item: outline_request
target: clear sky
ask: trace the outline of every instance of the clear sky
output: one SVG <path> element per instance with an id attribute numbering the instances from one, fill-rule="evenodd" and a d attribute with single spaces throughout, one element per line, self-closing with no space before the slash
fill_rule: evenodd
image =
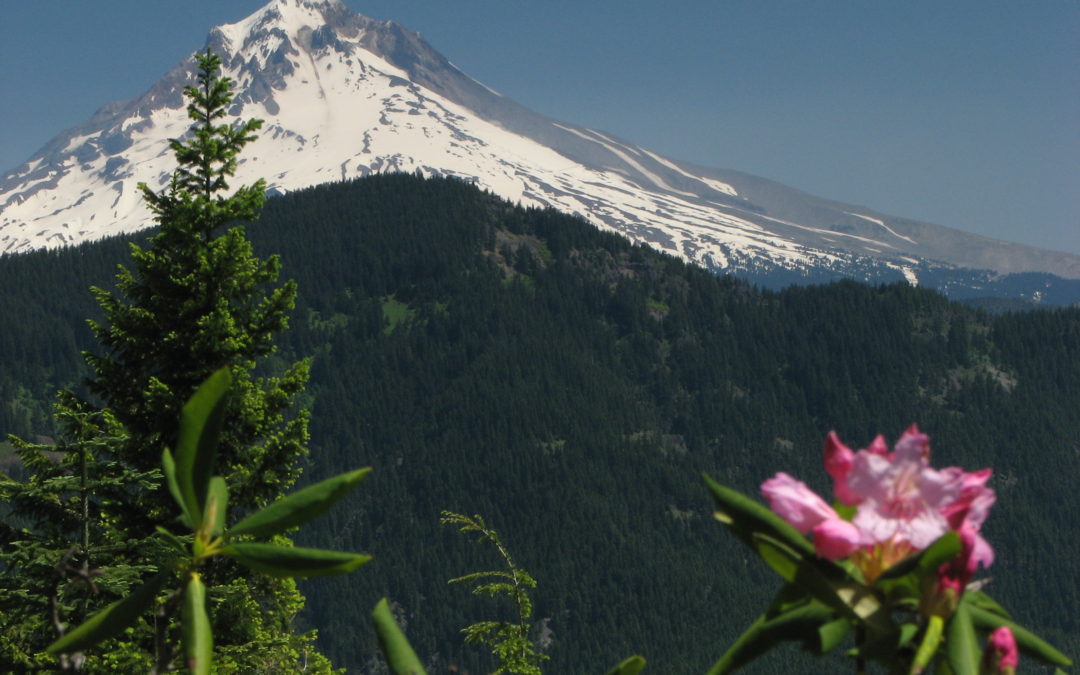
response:
<path id="1" fill-rule="evenodd" d="M 1080 3 L 1075 0 L 910 0 L 903 2 L 840 0 L 457 0 L 346 0 L 352 9 L 373 18 L 392 19 L 418 32 L 467 74 L 540 113 L 609 132 L 667 156 L 768 177 L 814 194 L 1002 239 L 1080 254 Z M 60 131 L 87 119 L 100 104 L 138 96 L 185 56 L 202 46 L 210 26 L 239 20 L 264 4 L 263 0 L 108 1 L 0 0 L 0 171 L 15 168 Z"/>

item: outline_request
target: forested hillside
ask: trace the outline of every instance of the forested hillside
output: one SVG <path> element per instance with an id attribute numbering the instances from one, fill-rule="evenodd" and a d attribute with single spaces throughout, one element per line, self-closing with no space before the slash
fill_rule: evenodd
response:
<path id="1" fill-rule="evenodd" d="M 778 470 L 788 471 L 824 492 L 821 444 L 830 428 L 856 448 L 884 432 L 891 442 L 913 421 L 932 436 L 936 466 L 993 467 L 998 501 L 983 531 L 997 549 L 991 592 L 1021 621 L 1073 656 L 1079 654 L 1080 526 L 1067 515 L 1080 512 L 1075 482 L 1080 450 L 1080 310 L 1047 310 L 992 317 L 904 284 L 876 288 L 853 283 L 765 292 L 729 278 L 719 278 L 555 212 L 518 209 L 459 181 L 390 175 L 312 189 L 270 201 L 248 233 L 261 254 L 281 253 L 284 277 L 298 281 L 300 294 L 279 364 L 311 355 L 311 462 L 305 481 L 370 463 L 376 470 L 357 494 L 303 534 L 308 544 L 372 553 L 376 561 L 355 574 L 307 584 L 309 609 L 300 622 L 319 627 L 323 650 L 339 664 L 361 671 L 378 660 L 367 616 L 381 594 L 394 600 L 416 650 L 441 665 L 476 673 L 492 669 L 486 654 L 462 644 L 458 630 L 474 620 L 506 616 L 510 608 L 474 599 L 446 579 L 497 565 L 491 553 L 437 522 L 441 509 L 482 514 L 539 584 L 535 599 L 551 673 L 599 673 L 631 653 L 642 653 L 655 673 L 702 673 L 755 616 L 778 585 L 776 576 L 714 522 L 700 472 L 750 494 Z M 52 393 L 84 375 L 79 350 L 93 347 L 82 320 L 98 311 L 87 287 L 108 286 L 127 245 L 115 240 L 69 250 L 0 258 L 0 432 L 48 436 Z M 754 672 L 811 672 L 802 655 L 793 667 L 783 653 L 755 665 Z"/>

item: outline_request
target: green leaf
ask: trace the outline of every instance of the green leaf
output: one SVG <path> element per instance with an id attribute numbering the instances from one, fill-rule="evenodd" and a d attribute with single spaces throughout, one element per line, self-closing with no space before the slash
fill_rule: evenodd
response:
<path id="1" fill-rule="evenodd" d="M 1007 610 L 985 593 L 981 591 L 974 591 L 968 590 L 964 597 L 971 602 L 973 606 L 1004 618 L 1011 619 L 1011 616 Z"/>
<path id="2" fill-rule="evenodd" d="M 205 587 L 198 574 L 193 572 L 185 590 L 181 610 L 183 643 L 187 667 L 193 675 L 208 675 L 211 671 L 213 652 L 213 638 L 205 603 Z"/>
<path id="3" fill-rule="evenodd" d="M 836 619 L 835 611 L 799 592 L 792 584 L 786 584 L 774 599 L 769 610 L 755 621 L 708 671 L 708 675 L 722 675 L 745 665 L 762 654 L 784 641 L 818 642 L 820 628 Z"/>
<path id="4" fill-rule="evenodd" d="M 961 552 L 962 544 L 958 533 L 954 531 L 948 531 L 922 552 L 916 556 L 920 578 L 927 578 L 932 575 L 936 575 L 940 567 L 954 558 Z"/>
<path id="5" fill-rule="evenodd" d="M 828 653 L 840 645 L 850 632 L 852 624 L 849 619 L 842 617 L 821 625 L 817 628 L 818 638 L 817 651 L 822 654 Z"/>
<path id="6" fill-rule="evenodd" d="M 70 653 L 84 650 L 118 634 L 144 614 L 153 604 L 157 594 L 169 575 L 169 570 L 162 570 L 129 595 L 111 604 L 95 614 L 77 628 L 68 632 L 49 646 L 46 650 L 48 654 Z"/>
<path id="7" fill-rule="evenodd" d="M 230 371 L 223 367 L 205 380 L 184 406 L 181 413 L 180 425 L 175 456 L 175 474 L 178 491 L 186 504 L 192 523 L 202 523 L 202 507 L 206 500 L 220 433 L 224 417 L 227 392 L 232 382 Z"/>
<path id="8" fill-rule="evenodd" d="M 850 577 L 844 569 L 832 562 L 815 557 L 806 557 L 765 534 L 753 534 L 754 546 L 763 559 L 787 580 L 826 605 L 839 610 L 853 619 L 862 621 L 879 635 L 892 632 L 892 626 L 887 609 L 871 588 Z"/>
<path id="9" fill-rule="evenodd" d="M 928 548 L 893 565 L 877 578 L 873 586 L 883 594 L 895 608 L 904 607 L 911 610 L 916 610 L 923 595 L 926 579 L 935 579 L 939 568 L 957 555 L 961 547 L 959 537 L 953 532 L 948 532 L 933 543 Z"/>
<path id="10" fill-rule="evenodd" d="M 969 614 L 974 625 L 983 631 L 989 632 L 1001 626 L 1007 626 L 1011 630 L 1020 650 L 1028 655 L 1058 666 L 1070 666 L 1074 663 L 1067 656 L 1027 629 L 1006 618 L 985 609 L 975 602 L 966 602 L 969 593 L 965 593 L 964 598 L 960 604 Z"/>
<path id="11" fill-rule="evenodd" d="M 645 667 L 646 661 L 642 656 L 634 655 L 624 660 L 607 672 L 607 675 L 637 675 Z"/>
<path id="12" fill-rule="evenodd" d="M 920 629 L 918 624 L 911 621 L 909 621 L 902 624 L 899 629 L 899 637 L 897 641 L 897 646 L 903 648 L 910 644 L 918 633 Z"/>
<path id="13" fill-rule="evenodd" d="M 194 524 L 188 509 L 186 499 L 177 482 L 175 462 L 171 453 L 167 447 L 163 452 L 162 461 L 162 467 L 168 488 L 171 494 L 181 510 L 181 522 L 186 528 L 194 529 Z"/>
<path id="14" fill-rule="evenodd" d="M 947 644 L 946 655 L 949 666 L 955 675 L 978 675 L 981 656 L 981 650 L 977 640 L 974 626 L 968 604 L 961 601 L 948 623 Z"/>
<path id="15" fill-rule="evenodd" d="M 213 476 L 210 481 L 208 493 L 204 507 L 202 528 L 212 537 L 219 536 L 224 530 L 228 504 L 228 489 L 225 479 L 220 476 Z"/>
<path id="16" fill-rule="evenodd" d="M 920 580 L 937 572 L 941 565 L 953 559 L 961 551 L 961 544 L 959 536 L 953 531 L 949 531 L 938 539 L 926 549 L 895 564 L 880 575 L 878 580 L 882 581 L 900 578 L 916 571 Z"/>
<path id="17" fill-rule="evenodd" d="M 766 534 L 796 551 L 808 555 L 814 555 L 814 548 L 807 539 L 792 526 L 766 507 L 736 491 L 716 483 L 707 475 L 703 476 L 718 508 L 715 516 L 733 531 L 744 543 L 756 549 L 753 542 L 753 533 Z"/>
<path id="18" fill-rule="evenodd" d="M 180 553 L 186 555 L 190 554 L 189 544 L 179 537 L 160 526 L 155 526 L 156 531 L 175 549 Z"/>
<path id="19" fill-rule="evenodd" d="M 261 543 L 233 543 L 221 551 L 251 569 L 276 577 L 289 577 L 298 578 L 341 574 L 350 572 L 372 559 L 366 555 L 298 547 L 287 547 Z"/>
<path id="20" fill-rule="evenodd" d="M 427 675 L 425 671 L 404 634 L 393 617 L 386 598 L 382 598 L 376 605 L 372 614 L 381 650 L 392 672 L 396 675 Z"/>
<path id="21" fill-rule="evenodd" d="M 305 523 L 325 513 L 335 503 L 358 485 L 372 470 L 368 467 L 339 475 L 312 485 L 276 501 L 263 509 L 243 519 L 228 531 L 230 535 L 250 535 L 258 537 L 269 537 Z"/>

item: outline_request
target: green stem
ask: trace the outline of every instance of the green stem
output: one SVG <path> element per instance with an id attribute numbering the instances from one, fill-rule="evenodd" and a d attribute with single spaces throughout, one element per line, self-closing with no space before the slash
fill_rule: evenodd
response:
<path id="1" fill-rule="evenodd" d="M 911 667 L 910 675 L 918 675 L 923 672 L 938 649 L 942 638 L 944 622 L 942 616 L 932 615 L 923 638 Z"/>

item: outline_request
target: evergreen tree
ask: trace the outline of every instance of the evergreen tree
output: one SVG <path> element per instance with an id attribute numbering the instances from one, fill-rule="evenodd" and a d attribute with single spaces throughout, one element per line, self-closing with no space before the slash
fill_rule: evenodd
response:
<path id="1" fill-rule="evenodd" d="M 221 60 L 210 52 L 198 56 L 198 86 L 186 87 L 189 116 L 194 120 L 192 139 L 171 141 L 179 165 L 166 191 L 157 194 L 145 184 L 139 185 L 160 227 L 145 249 L 131 245 L 133 269 L 121 268 L 116 279 L 118 293 L 93 289 L 106 316 L 103 323 L 91 322 L 95 334 L 107 353 L 86 356 L 94 372 L 88 385 L 128 430 L 129 438 L 117 455 L 134 466 L 148 470 L 159 465 L 161 448 L 172 442 L 182 404 L 213 371 L 230 365 L 240 394 L 234 397 L 220 452 L 227 481 L 241 490 L 235 502 L 261 506 L 281 494 L 299 475 L 298 461 L 306 452 L 308 414 L 303 410 L 290 419 L 285 417 L 308 380 L 308 363 L 301 360 L 280 377 L 253 377 L 257 360 L 274 352 L 274 335 L 287 327 L 297 288 L 291 281 L 267 292 L 266 287 L 277 279 L 280 267 L 277 255 L 259 261 L 239 224 L 216 236 L 216 232 L 227 223 L 256 219 L 264 200 L 265 183 L 261 180 L 227 195 L 240 150 L 252 140 L 262 121 L 251 120 L 236 126 L 218 123 L 231 101 L 230 80 L 216 76 Z M 160 491 L 143 495 L 141 505 L 156 525 L 171 507 L 168 495 Z"/>
<path id="2" fill-rule="evenodd" d="M 0 479 L 0 496 L 15 517 L 0 527 L 0 564 L 6 573 L 0 577 L 0 668 L 5 672 L 49 670 L 54 661 L 40 653 L 42 648 L 57 637 L 58 626 L 82 622 L 94 606 L 97 593 L 116 594 L 136 583 L 147 565 L 113 564 L 106 575 L 97 566 L 112 556 L 111 546 L 101 544 L 120 540 L 109 519 L 98 517 L 102 501 L 121 501 L 133 486 L 151 487 L 157 484 L 157 472 L 139 472 L 112 460 L 110 450 L 120 441 L 123 431 L 107 411 L 93 411 L 69 397 L 61 403 L 55 420 L 62 431 L 61 442 L 49 445 L 28 443 L 12 437 L 13 444 L 28 478 L 24 481 Z M 69 669 L 75 664 L 68 660 L 60 666 Z M 113 658 L 114 667 L 122 664 Z M 125 659 L 123 666 L 134 665 Z"/>
<path id="3" fill-rule="evenodd" d="M 175 506 L 158 473 L 163 449 L 175 443 L 180 410 L 201 382 L 221 367 L 229 366 L 235 378 L 219 446 L 217 471 L 233 486 L 231 503 L 257 509 L 280 496 L 298 477 L 308 438 L 308 411 L 293 409 L 308 380 L 309 362 L 300 361 L 278 375 L 259 373 L 260 360 L 275 352 L 274 335 L 287 327 L 297 290 L 292 281 L 273 287 L 281 267 L 277 257 L 257 259 L 239 221 L 255 220 L 264 201 L 264 181 L 229 191 L 238 155 L 262 124 L 257 119 L 234 125 L 223 121 L 231 101 L 230 80 L 218 76 L 221 58 L 209 52 L 197 56 L 196 85 L 184 88 L 193 125 L 189 137 L 170 142 L 179 165 L 162 193 L 139 184 L 160 228 L 144 248 L 131 244 L 132 268 L 119 268 L 115 292 L 93 288 L 105 319 L 90 326 L 106 353 L 85 355 L 92 371 L 87 388 L 99 399 L 94 405 L 63 395 L 58 407 L 61 418 L 99 408 L 123 430 L 108 447 L 109 460 L 139 481 L 93 497 L 96 518 L 108 525 L 87 548 L 108 553 L 92 557 L 94 564 L 108 570 L 155 563 L 145 538 L 175 518 Z M 311 648 L 312 635 L 294 636 L 290 623 L 304 603 L 292 580 L 252 577 L 225 561 L 206 571 L 217 591 L 215 616 L 219 671 L 284 672 L 328 670 L 328 662 Z M 152 639 L 146 626 L 128 641 L 109 643 L 87 662 L 90 669 L 108 670 L 119 665 L 120 652 L 149 652 L 171 642 L 160 630 Z M 48 462 L 26 465 L 31 472 L 45 472 Z"/>

